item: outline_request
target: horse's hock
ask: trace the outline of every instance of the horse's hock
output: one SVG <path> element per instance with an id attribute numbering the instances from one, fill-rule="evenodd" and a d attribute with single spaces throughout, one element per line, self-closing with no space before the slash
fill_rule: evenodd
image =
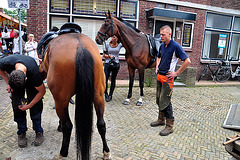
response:
<path id="1" fill-rule="evenodd" d="M 197 72 L 197 68 L 193 67 L 187 67 L 178 77 L 178 79 L 176 81 L 180 80 L 180 82 L 185 84 L 187 88 L 188 87 L 194 87 L 195 85 L 196 78 Z M 145 76 L 144 81 L 146 86 L 149 87 L 156 87 L 156 81 L 157 83 L 156 79 L 155 68 L 151 68 L 153 69 L 145 69 Z M 180 67 L 180 65 L 177 65 L 176 69 L 177 71 Z"/>

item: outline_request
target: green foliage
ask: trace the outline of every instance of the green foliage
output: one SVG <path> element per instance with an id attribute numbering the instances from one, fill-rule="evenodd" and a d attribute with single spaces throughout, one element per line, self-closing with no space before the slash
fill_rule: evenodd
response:
<path id="1" fill-rule="evenodd" d="M 7 10 L 5 7 L 3 10 L 5 14 L 6 14 L 16 19 L 18 19 L 19 15 L 19 13 L 18 9 L 11 10 Z M 21 9 L 21 20 L 24 24 L 27 20 L 27 14 L 26 9 Z"/>

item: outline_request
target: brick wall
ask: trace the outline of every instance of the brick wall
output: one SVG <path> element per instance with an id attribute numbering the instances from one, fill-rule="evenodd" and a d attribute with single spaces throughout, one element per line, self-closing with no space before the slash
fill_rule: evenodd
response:
<path id="1" fill-rule="evenodd" d="M 43 35 L 47 32 L 47 0 L 31 0 L 29 1 L 30 7 L 27 11 L 27 33 L 33 33 L 35 36 L 35 40 L 38 41 L 40 40 Z"/>

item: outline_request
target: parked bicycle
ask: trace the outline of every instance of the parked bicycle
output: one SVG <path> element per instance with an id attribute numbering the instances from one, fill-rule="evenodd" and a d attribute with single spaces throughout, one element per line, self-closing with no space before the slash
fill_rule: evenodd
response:
<path id="1" fill-rule="evenodd" d="M 235 71 L 234 72 L 232 68 L 232 64 L 231 61 L 232 63 L 232 58 L 230 58 L 229 63 L 227 65 L 227 69 L 225 70 L 220 70 L 219 72 L 223 75 L 225 75 L 225 79 L 228 80 L 231 76 L 231 78 L 235 78 L 235 76 L 238 80 L 239 82 L 240 80 L 240 62 L 238 65 Z"/>
<path id="2" fill-rule="evenodd" d="M 224 82 L 228 80 L 230 78 L 226 76 L 230 73 L 229 71 L 229 67 L 224 60 L 220 60 L 220 62 L 217 62 L 213 64 L 212 63 L 208 63 L 203 70 L 201 74 L 198 79 L 198 83 L 200 81 L 207 71 L 209 69 L 214 82 L 218 81 L 219 82 Z M 211 66 L 215 66 L 213 67 L 217 69 L 214 71 L 211 67 Z"/>

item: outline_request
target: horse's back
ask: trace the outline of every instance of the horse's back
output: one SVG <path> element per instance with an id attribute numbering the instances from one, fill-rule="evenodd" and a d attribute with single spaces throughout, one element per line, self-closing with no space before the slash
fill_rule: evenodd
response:
<path id="1" fill-rule="evenodd" d="M 96 90 L 102 90 L 101 86 L 105 85 L 105 80 L 102 61 L 97 45 L 92 41 L 92 39 L 85 35 L 80 33 L 70 33 L 68 34 L 64 34 L 59 36 L 54 39 L 49 43 L 48 54 L 49 63 L 48 76 L 47 82 L 50 88 L 56 88 L 57 91 L 60 87 L 66 92 L 71 92 L 71 96 L 75 94 L 75 73 L 76 55 L 79 48 L 87 50 L 91 55 L 94 61 L 94 76 L 98 79 L 94 82 Z M 87 54 L 84 51 L 83 54 Z"/>

